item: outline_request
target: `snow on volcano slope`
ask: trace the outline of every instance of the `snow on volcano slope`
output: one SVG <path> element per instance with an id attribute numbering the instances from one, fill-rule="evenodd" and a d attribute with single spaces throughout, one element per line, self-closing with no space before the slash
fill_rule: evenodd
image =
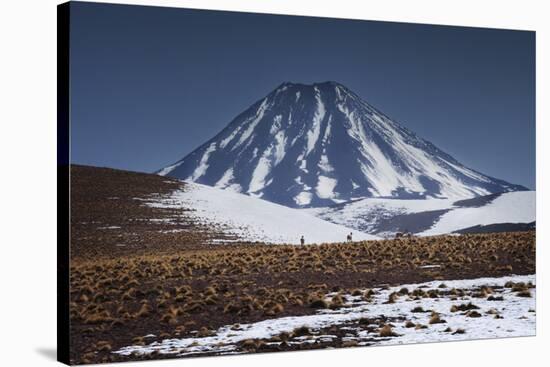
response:
<path id="1" fill-rule="evenodd" d="M 536 198 L 535 191 L 523 191 L 521 192 L 513 192 L 502 194 L 489 203 L 480 207 L 467 207 L 457 208 L 443 214 L 433 227 L 419 234 L 421 235 L 434 235 L 448 233 L 479 225 L 486 225 L 502 223 L 530 223 L 535 221 L 536 211 Z"/>
<path id="2" fill-rule="evenodd" d="M 217 227 L 226 233 L 235 235 L 243 240 L 250 241 L 259 241 L 271 243 L 299 243 L 300 237 L 304 236 L 307 243 L 344 242 L 348 233 L 353 232 L 354 240 L 370 240 L 379 238 L 346 227 L 325 221 L 300 210 L 290 208 L 263 200 L 234 192 L 194 183 L 186 183 L 185 188 L 174 192 L 169 196 L 149 202 L 148 205 L 155 207 L 172 208 L 193 208 L 191 215 L 196 217 L 201 222 Z"/>
<path id="3" fill-rule="evenodd" d="M 475 226 L 508 223 L 530 223 L 535 221 L 535 191 L 521 191 L 483 196 L 460 201 L 449 199 L 429 199 L 411 200 L 368 198 L 323 208 L 312 208 L 303 210 L 322 219 L 369 233 L 385 236 L 392 236 L 397 232 L 410 232 L 422 235 L 432 235 L 448 233 Z"/>

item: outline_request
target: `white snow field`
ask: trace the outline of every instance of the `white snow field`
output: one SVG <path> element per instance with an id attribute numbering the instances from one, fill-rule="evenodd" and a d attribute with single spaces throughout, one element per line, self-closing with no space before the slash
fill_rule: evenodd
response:
<path id="1" fill-rule="evenodd" d="M 320 208 L 301 209 L 320 218 L 331 222 L 371 233 L 377 232 L 379 222 L 399 215 L 413 214 L 439 210 L 448 210 L 448 212 L 441 215 L 430 228 L 417 234 L 422 236 L 444 234 L 473 226 L 504 223 L 530 223 L 535 221 L 536 191 L 531 191 L 505 192 L 490 202 L 479 207 L 465 207 L 455 206 L 456 199 L 415 199 L 367 198 L 348 203 L 344 205 Z"/>
<path id="2" fill-rule="evenodd" d="M 529 223 L 535 221 L 536 211 L 536 200 L 535 191 L 522 191 L 506 193 L 498 197 L 490 203 L 481 207 L 475 208 L 460 208 L 454 209 L 444 214 L 433 227 L 428 230 L 421 233 L 420 235 L 434 235 L 448 233 L 458 230 L 478 225 L 485 225 L 503 223 Z"/>
<path id="3" fill-rule="evenodd" d="M 281 243 L 298 244 L 302 235 L 307 243 L 345 242 L 347 234 L 353 232 L 353 240 L 368 240 L 379 239 L 378 237 L 364 233 L 320 219 L 308 213 L 235 192 L 194 183 L 186 182 L 184 190 L 177 190 L 168 196 L 148 201 L 147 205 L 155 207 L 174 208 L 193 208 L 192 212 L 186 212 L 186 215 L 191 215 L 203 223 L 214 226 L 228 234 L 232 234 L 245 241 L 259 241 L 271 243 Z"/>
<path id="4" fill-rule="evenodd" d="M 302 210 L 325 220 L 338 224 L 355 228 L 361 228 L 366 232 L 376 230 L 376 225 L 381 219 L 390 218 L 397 215 L 418 213 L 428 211 L 452 208 L 456 199 L 398 199 L 376 198 L 365 198 L 339 206 L 303 209 Z"/>
<path id="5" fill-rule="evenodd" d="M 466 280 L 438 281 L 416 284 L 407 284 L 387 289 L 374 288 L 375 293 L 370 301 L 366 301 L 360 296 L 345 295 L 346 306 L 335 310 L 322 310 L 313 315 L 285 317 L 266 320 L 250 324 L 243 324 L 236 328 L 232 325 L 221 327 L 212 336 L 162 340 L 143 346 L 128 346 L 114 352 L 122 355 L 158 353 L 179 356 L 208 353 L 225 354 L 244 353 L 237 343 L 250 339 L 267 339 L 303 326 L 310 328 L 312 335 L 290 339 L 289 344 L 324 342 L 330 342 L 339 337 L 326 331 L 327 327 L 335 326 L 347 334 L 342 340 L 355 342 L 359 345 L 388 345 L 487 338 L 533 336 L 536 332 L 536 302 L 535 275 L 482 278 Z M 411 292 L 417 289 L 447 291 L 453 288 L 463 290 L 465 295 L 453 298 L 449 294 L 441 293 L 438 298 L 422 298 L 417 300 L 405 295 L 398 297 L 395 303 L 387 303 L 388 297 L 391 293 L 400 291 L 404 286 Z M 377 330 L 380 325 L 373 324 L 371 330 L 358 324 L 359 319 L 377 318 L 382 316 L 386 317 L 397 336 L 391 337 L 381 337 Z M 531 297 L 520 297 L 510 288 L 503 287 L 509 281 L 516 282 L 532 283 Z M 465 311 L 451 312 L 451 306 L 458 306 L 470 302 L 477 306 L 477 317 L 469 317 Z M 493 287 L 493 297 L 502 300 L 491 300 L 487 298 L 477 298 L 472 295 L 483 286 Z M 431 311 L 437 312 L 445 323 L 429 324 Z M 427 326 L 424 328 L 406 327 L 406 321 Z M 429 312 L 411 312 L 418 305 Z M 267 341 L 267 345 L 279 345 L 280 341 Z M 455 332 L 461 328 L 463 333 Z M 333 295 L 329 294 L 327 300 Z"/>

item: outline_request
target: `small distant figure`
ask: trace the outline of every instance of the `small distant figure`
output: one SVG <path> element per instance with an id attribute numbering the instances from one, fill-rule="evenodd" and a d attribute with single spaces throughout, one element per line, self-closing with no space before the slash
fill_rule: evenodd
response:
<path id="1" fill-rule="evenodd" d="M 412 237 L 412 233 L 407 229 L 406 230 L 405 228 L 403 232 L 401 232 L 401 237 L 404 238 L 410 238 Z"/>
<path id="2" fill-rule="evenodd" d="M 347 242 L 352 242 L 352 232 L 350 232 L 347 236 Z"/>
<path id="3" fill-rule="evenodd" d="M 403 237 L 403 233 L 401 232 L 397 232 L 395 235 L 395 237 L 396 239 L 401 238 Z"/>
<path id="4" fill-rule="evenodd" d="M 304 245 L 305 244 L 305 240 L 303 235 L 302 234 L 300 241 L 301 245 Z"/>

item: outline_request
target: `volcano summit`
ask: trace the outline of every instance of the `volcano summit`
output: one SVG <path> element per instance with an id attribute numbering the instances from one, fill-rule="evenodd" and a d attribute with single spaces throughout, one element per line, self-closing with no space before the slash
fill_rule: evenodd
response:
<path id="1" fill-rule="evenodd" d="M 346 87 L 336 82 L 326 82 L 307 85 L 286 82 L 239 115 L 214 137 L 174 164 L 159 170 L 159 174 L 239 192 L 291 207 L 321 207 L 365 197 L 377 197 L 407 199 L 412 198 L 465 198 L 504 192 L 527 190 L 523 187 L 487 176 L 465 166 L 436 146 L 395 122 L 366 102 Z"/>

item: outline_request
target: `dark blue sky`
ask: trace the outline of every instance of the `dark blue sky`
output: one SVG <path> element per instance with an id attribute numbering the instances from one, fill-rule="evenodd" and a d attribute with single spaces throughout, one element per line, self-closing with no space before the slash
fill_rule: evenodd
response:
<path id="1" fill-rule="evenodd" d="M 284 81 L 307 83 L 332 80 L 342 83 L 393 119 L 430 141 L 468 166 L 489 175 L 535 189 L 535 32 L 530 32 L 299 17 L 204 11 L 169 8 L 83 3 L 75 2 L 71 9 L 71 84 L 72 162 L 76 163 L 152 172 L 181 158 L 217 133 L 237 115 Z"/>

